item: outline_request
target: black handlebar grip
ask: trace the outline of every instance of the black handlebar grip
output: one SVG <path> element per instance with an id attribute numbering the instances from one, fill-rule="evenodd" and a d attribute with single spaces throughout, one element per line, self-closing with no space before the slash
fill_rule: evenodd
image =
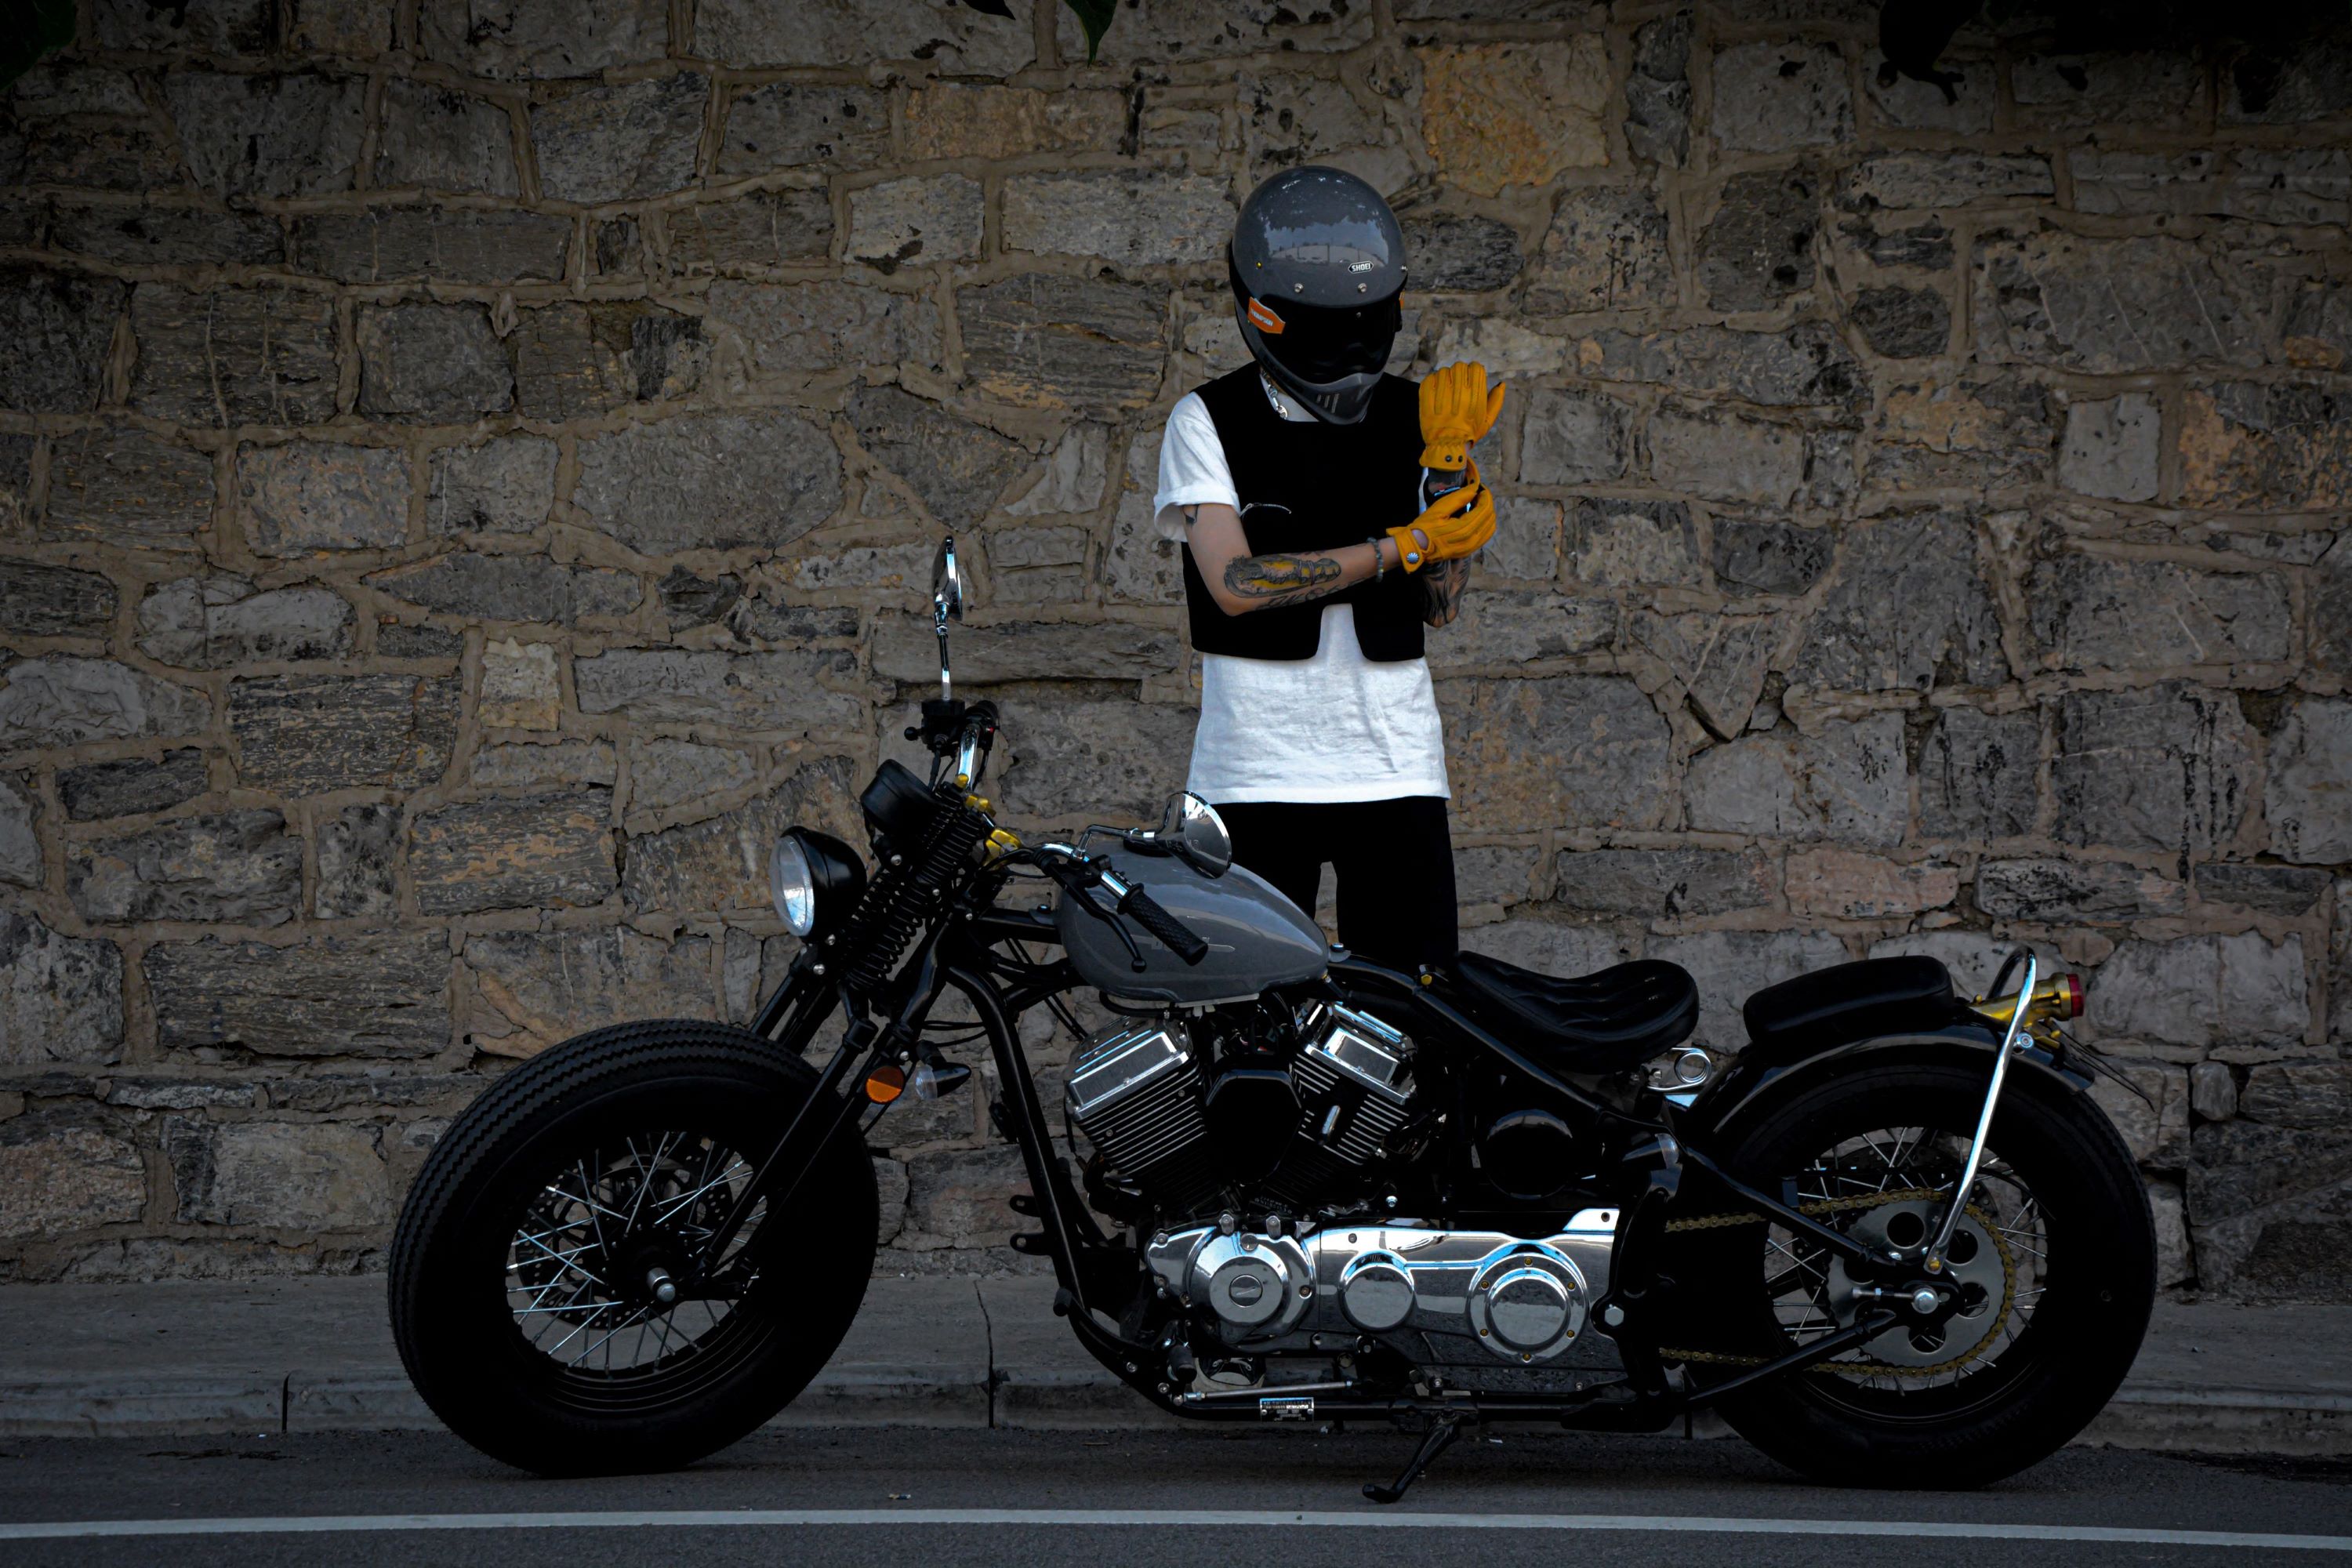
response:
<path id="1" fill-rule="evenodd" d="M 1208 952 L 1208 943 L 1160 906 L 1140 888 L 1132 888 L 1119 905 L 1120 911 L 1135 921 L 1189 965 L 1197 964 Z"/>

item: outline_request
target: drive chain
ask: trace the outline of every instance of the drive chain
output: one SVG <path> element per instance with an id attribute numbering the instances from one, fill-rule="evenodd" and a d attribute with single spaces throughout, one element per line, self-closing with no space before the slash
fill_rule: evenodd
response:
<path id="1" fill-rule="evenodd" d="M 1995 1218 L 1970 1204 L 1964 1212 L 1981 1226 L 2000 1257 L 2003 1273 L 2003 1293 L 1999 1316 L 1982 1337 L 1964 1353 L 1927 1367 L 1902 1367 L 1870 1362 L 1831 1361 L 1816 1363 L 1811 1371 L 1850 1377 L 1926 1378 L 1938 1376 L 1969 1363 L 1996 1342 L 2011 1313 L 2015 1298 L 2015 1259 Z M 1811 1219 L 1900 1202 L 1938 1199 L 1943 1194 L 1933 1189 L 1912 1188 L 1859 1197 L 1818 1201 L 1796 1205 L 1798 1212 Z M 1768 1215 L 1735 1213 L 1670 1220 L 1664 1228 L 1670 1234 L 1769 1223 Z M 1762 1365 L 1776 1358 L 1661 1347 L 1657 1353 L 1664 1360 L 1737 1366 Z"/>

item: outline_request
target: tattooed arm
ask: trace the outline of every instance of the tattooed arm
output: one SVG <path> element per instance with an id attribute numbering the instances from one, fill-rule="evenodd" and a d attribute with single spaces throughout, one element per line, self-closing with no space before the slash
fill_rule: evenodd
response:
<path id="1" fill-rule="evenodd" d="M 1391 571 L 1399 569 L 1393 542 L 1345 546 L 1328 551 L 1252 553 L 1236 510 L 1228 505 L 1211 503 L 1182 508 L 1188 522 L 1188 544 L 1212 596 L 1228 616 L 1327 598 L 1373 575 L 1376 551 L 1381 565 Z"/>
<path id="2" fill-rule="evenodd" d="M 1459 613 L 1460 602 L 1469 576 L 1469 557 L 1431 563 L 1418 573 L 1425 623 L 1432 627 L 1442 627 L 1451 624 Z"/>

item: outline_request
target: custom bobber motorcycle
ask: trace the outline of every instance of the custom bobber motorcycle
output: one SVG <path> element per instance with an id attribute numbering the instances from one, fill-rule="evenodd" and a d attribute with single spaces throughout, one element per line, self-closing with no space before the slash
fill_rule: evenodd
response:
<path id="1" fill-rule="evenodd" d="M 1650 1433 L 1710 1407 L 1775 1459 L 1824 1481 L 1949 1487 L 1984 1483 L 2039 1460 L 2094 1418 L 2135 1359 L 2154 1296 L 2152 1225 L 2131 1157 L 2085 1089 L 2105 1066 L 2063 1027 L 2083 1006 L 2081 984 L 2015 951 L 1984 999 L 1964 1000 L 1932 957 L 1874 959 L 1802 975 L 1745 1000 L 1746 1046 L 1724 1063 L 1690 1046 L 1698 996 L 1685 971 L 1654 960 L 1561 978 L 1466 952 L 1446 968 L 1403 973 L 1328 946 L 1310 916 L 1241 867 L 1212 807 L 1179 795 L 1158 827 L 1029 843 L 997 825 L 981 792 L 998 723 L 992 705 L 953 697 L 947 643 L 964 600 L 951 541 L 941 551 L 934 601 L 942 694 L 921 710 L 929 778 L 885 760 L 860 797 L 867 851 L 797 826 L 773 847 L 774 905 L 803 946 L 750 1028 L 683 1021 L 623 1023 L 578 1037 L 508 1072 L 449 1127 L 410 1190 L 390 1258 L 391 1316 L 406 1369 L 435 1412 L 483 1452 L 544 1474 L 648 1470 L 682 1465 L 742 1436 L 783 1408 L 822 1369 L 858 1310 L 876 1251 L 877 1196 L 865 1137 L 900 1097 L 981 1092 L 941 1042 L 978 1031 L 996 1067 L 995 1124 L 1022 1149 L 1030 1187 L 1012 1206 L 1037 1225 L 1012 1245 L 1052 1259 L 1059 1312 L 1084 1347 L 1146 1402 L 1202 1421 L 1389 1421 L 1421 1439 L 1398 1477 L 1365 1493 L 1391 1502 L 1465 1426 L 1508 1421 Z M 1040 1005 L 1081 1035 L 1066 994 L 1087 988 L 1115 1020 L 1073 1056 L 1058 1115 L 1041 1104 L 1015 1020 Z"/>

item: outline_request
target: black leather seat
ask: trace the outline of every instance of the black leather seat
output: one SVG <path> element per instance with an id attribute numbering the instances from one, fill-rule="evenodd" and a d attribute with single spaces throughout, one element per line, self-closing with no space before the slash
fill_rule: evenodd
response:
<path id="1" fill-rule="evenodd" d="M 1905 955 L 1858 961 L 1805 973 L 1755 993 L 1744 1003 L 1743 1017 L 1752 1046 L 1772 1053 L 1788 1045 L 1822 1048 L 1889 1030 L 1936 1023 L 1955 1007 L 1955 994 L 1947 965 L 1930 955 Z"/>
<path id="2" fill-rule="evenodd" d="M 1453 969 L 1471 1016 L 1501 1038 L 1560 1070 L 1589 1073 L 1615 1071 L 1633 1067 L 1687 1038 L 1696 1026 L 1699 998 L 1693 978 L 1678 965 L 1657 960 L 1627 963 L 1584 976 L 1563 978 L 1545 974 L 1466 951 L 1457 956 Z"/>

